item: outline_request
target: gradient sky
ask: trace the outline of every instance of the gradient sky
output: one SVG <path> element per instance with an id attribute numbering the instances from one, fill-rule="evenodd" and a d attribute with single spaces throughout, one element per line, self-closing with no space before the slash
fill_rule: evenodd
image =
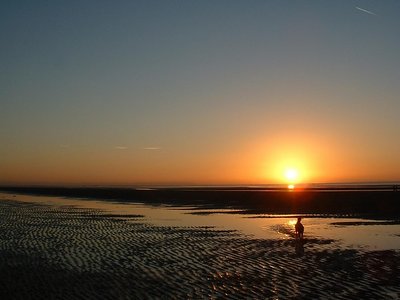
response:
<path id="1" fill-rule="evenodd" d="M 284 182 L 283 170 L 290 167 L 298 169 L 300 182 L 400 181 L 400 1 L 354 1 L 350 0 L 290 1 L 280 0 L 146 1 L 2 1 L 0 7 L 0 141 L 0 184 L 261 184 Z"/>

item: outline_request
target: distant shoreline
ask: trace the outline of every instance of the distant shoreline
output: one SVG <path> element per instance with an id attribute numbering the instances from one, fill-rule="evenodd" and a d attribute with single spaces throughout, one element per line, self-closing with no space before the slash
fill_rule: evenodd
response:
<path id="1" fill-rule="evenodd" d="M 224 190 L 222 191 L 230 190 L 239 191 L 237 190 L 254 191 L 284 191 L 288 190 L 288 184 L 238 184 L 216 185 L 205 185 L 197 184 L 177 185 L 147 184 L 125 185 L 61 185 L 52 185 L 32 184 L 28 185 L 12 184 L 0 185 L 0 189 L 21 189 L 31 188 L 38 189 L 57 189 L 61 188 L 76 189 L 122 189 L 145 190 L 194 190 L 198 191 L 209 190 L 215 191 Z M 297 191 L 344 191 L 379 190 L 389 190 L 400 189 L 400 182 L 394 181 L 392 182 L 360 182 L 338 183 L 310 183 L 306 184 L 302 183 L 293 183 Z"/>
<path id="2" fill-rule="evenodd" d="M 199 187 L 183 188 L 174 187 L 153 189 L 147 189 L 96 187 L 87 188 L 49 187 L 0 187 L 0 191 L 12 193 L 92 199 L 107 201 L 113 201 L 129 203 L 141 203 L 152 205 L 188 206 L 200 209 L 234 209 L 246 214 L 250 213 L 259 214 L 333 214 L 347 216 L 356 216 L 382 218 L 400 218 L 400 191 L 395 191 L 387 185 L 380 185 L 378 190 L 371 187 L 341 189 L 326 189 L 318 188 L 290 191 L 286 189 L 246 188 L 242 187 L 234 188 L 230 187 L 222 188 Z"/>

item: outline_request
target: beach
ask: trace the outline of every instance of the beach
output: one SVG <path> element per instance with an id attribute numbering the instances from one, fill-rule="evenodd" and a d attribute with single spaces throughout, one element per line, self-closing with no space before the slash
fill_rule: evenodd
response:
<path id="1" fill-rule="evenodd" d="M 3 1 L 0 12 L 1 27 L 0 194 L 0 299 L 120 300 L 139 299 L 265 299 L 271 300 L 302 299 L 400 299 L 400 100 L 400 1 L 229 1 Z"/>
<path id="2" fill-rule="evenodd" d="M 0 187 L 0 191 L 24 194 L 92 199 L 101 199 L 105 201 L 116 201 L 124 203 L 137 202 L 155 206 L 168 205 L 183 207 L 195 207 L 199 209 L 234 209 L 239 210 L 243 213 L 300 214 L 324 214 L 386 218 L 397 218 L 400 214 L 400 191 L 394 191 L 393 185 L 351 186 L 347 186 L 309 188 L 292 191 L 285 188 L 244 187 L 202 187 L 148 188 L 112 187 L 9 187 L 4 186 Z"/>
<path id="3" fill-rule="evenodd" d="M 318 236 L 307 233 L 307 222 L 304 241 L 297 241 L 294 236 L 293 228 L 279 219 L 272 219 L 277 229 L 271 225 L 265 233 L 265 237 L 247 234 L 231 226 L 189 225 L 168 217 L 162 222 L 153 222 L 147 215 L 147 211 L 157 211 L 156 205 L 147 205 L 141 210 L 135 207 L 125 210 L 123 202 L 111 202 L 106 204 L 118 210 L 113 210 L 92 201 L 80 202 L 76 199 L 41 196 L 31 197 L 10 193 L 0 196 L 0 253 L 1 279 L 0 298 L 6 299 L 237 299 L 400 299 L 400 246 L 376 250 L 369 247 L 342 247 L 330 236 Z M 195 220 L 196 213 L 211 214 L 214 208 L 192 205 L 190 214 L 185 213 L 189 207 L 175 203 L 173 210 L 187 215 L 188 220 Z M 251 220 L 267 221 L 264 215 L 255 215 Z M 363 225 L 342 223 L 342 227 Z M 390 220 L 381 226 L 391 226 Z"/>

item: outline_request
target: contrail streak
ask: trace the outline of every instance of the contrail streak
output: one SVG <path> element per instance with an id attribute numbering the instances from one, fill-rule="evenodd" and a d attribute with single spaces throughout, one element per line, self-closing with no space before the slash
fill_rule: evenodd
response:
<path id="1" fill-rule="evenodd" d="M 376 14 L 370 11 L 359 7 L 354 7 L 357 9 L 361 11 L 369 14 L 377 16 L 376 15 Z"/>
<path id="2" fill-rule="evenodd" d="M 115 149 L 122 150 L 126 150 L 129 148 L 125 146 L 115 146 Z"/>

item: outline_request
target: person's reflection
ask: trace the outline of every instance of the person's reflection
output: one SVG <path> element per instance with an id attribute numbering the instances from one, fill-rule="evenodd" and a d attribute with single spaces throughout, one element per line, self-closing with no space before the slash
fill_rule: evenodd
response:
<path id="1" fill-rule="evenodd" d="M 295 252 L 297 256 L 303 256 L 304 254 L 304 241 L 302 240 L 295 240 Z"/>

